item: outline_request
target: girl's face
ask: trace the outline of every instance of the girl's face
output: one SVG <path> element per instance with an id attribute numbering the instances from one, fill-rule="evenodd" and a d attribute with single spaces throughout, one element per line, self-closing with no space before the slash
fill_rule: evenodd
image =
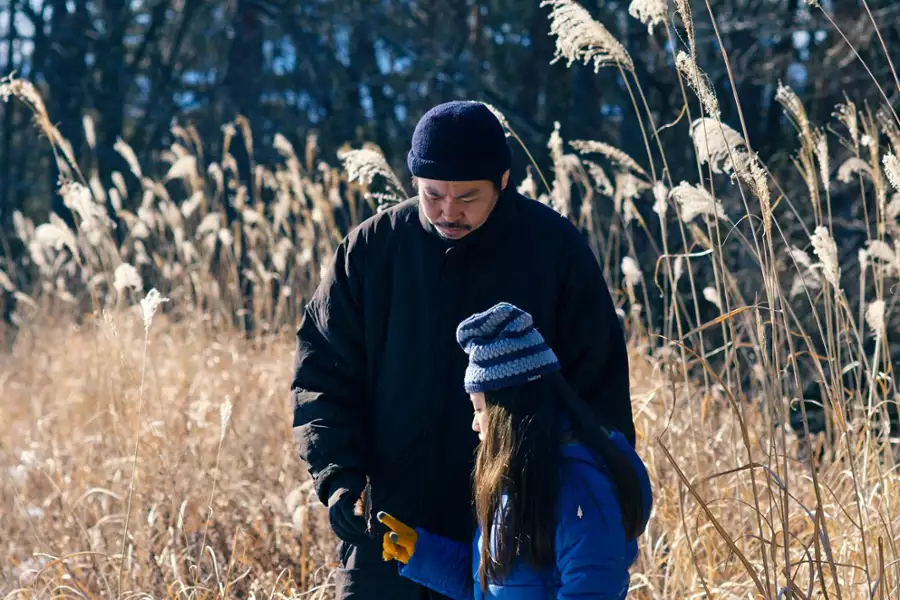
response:
<path id="1" fill-rule="evenodd" d="M 479 440 L 484 441 L 484 433 L 487 427 L 487 414 L 485 402 L 485 397 L 484 393 L 472 393 L 470 396 L 474 411 L 472 429 L 479 434 Z"/>

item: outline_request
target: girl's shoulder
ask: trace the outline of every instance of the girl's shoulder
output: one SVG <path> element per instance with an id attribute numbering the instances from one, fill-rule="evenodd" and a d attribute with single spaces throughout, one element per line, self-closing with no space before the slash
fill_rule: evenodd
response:
<path id="1" fill-rule="evenodd" d="M 618 508 L 618 497 L 607 466 L 583 444 L 576 441 L 563 444 L 561 454 L 561 503 L 567 498 L 575 497 L 576 501 L 582 501 L 585 496 L 602 504 L 613 503 Z M 644 462 L 624 436 L 618 432 L 610 432 L 609 438 L 627 458 L 634 469 L 639 481 L 645 516 L 650 514 L 653 500 L 653 491 L 648 471 Z"/>
<path id="2" fill-rule="evenodd" d="M 584 511 L 585 505 L 608 506 L 618 508 L 618 502 L 614 486 L 605 464 L 600 463 L 588 449 L 583 444 L 576 442 L 571 442 L 563 445 L 561 453 L 560 472 L 560 495 L 558 501 L 559 510 L 567 510 L 573 506 L 580 507 Z"/>

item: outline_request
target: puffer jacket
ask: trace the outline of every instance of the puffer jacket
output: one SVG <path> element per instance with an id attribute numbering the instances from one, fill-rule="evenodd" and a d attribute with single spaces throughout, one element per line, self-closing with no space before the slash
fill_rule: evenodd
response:
<path id="1" fill-rule="evenodd" d="M 629 366 L 624 334 L 598 262 L 581 231 L 552 209 L 507 187 L 484 226 L 450 245 L 435 232 L 414 198 L 368 219 L 343 240 L 298 329 L 291 393 L 300 457 L 307 464 L 320 499 L 325 503 L 337 487 L 353 488 L 346 481 L 371 482 L 371 505 L 409 523 L 460 542 L 470 542 L 475 525 L 471 510 L 470 480 L 478 438 L 471 429 L 472 409 L 462 384 L 468 358 L 456 343 L 456 328 L 462 320 L 501 301 L 512 303 L 533 315 L 535 325 L 559 357 L 564 378 L 607 428 L 619 431 L 633 444 L 634 430 L 629 389 Z M 377 521 L 372 542 L 359 546 L 351 562 L 353 570 L 382 567 Z"/>
<path id="2" fill-rule="evenodd" d="M 629 569 L 637 558 L 638 540 L 626 540 L 621 514 L 612 481 L 584 445 L 574 443 L 563 446 L 562 453 L 561 484 L 557 505 L 555 546 L 556 550 L 556 567 L 539 572 L 524 564 L 515 564 L 504 583 L 489 584 L 484 594 L 479 579 L 480 553 L 484 540 L 479 527 L 471 544 L 459 543 L 417 528 L 418 539 L 409 563 L 398 568 L 402 576 L 456 600 L 490 599 L 505 600 L 566 600 L 573 599 L 618 600 L 626 597 L 630 581 Z M 644 464 L 621 434 L 614 432 L 609 436 L 629 458 L 637 471 L 641 484 L 645 527 L 652 504 L 651 484 Z"/>

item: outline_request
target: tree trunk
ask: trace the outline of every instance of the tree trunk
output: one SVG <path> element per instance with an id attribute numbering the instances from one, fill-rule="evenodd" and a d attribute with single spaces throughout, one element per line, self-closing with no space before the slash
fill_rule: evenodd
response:
<path id="1" fill-rule="evenodd" d="M 13 191 L 12 148 L 14 119 L 17 108 L 15 102 L 6 102 L 3 107 L 3 117 L 2 152 L 0 156 L 0 172 L 0 236 L 9 230 L 14 205 L 10 199 Z M 9 73 L 16 69 L 14 54 L 14 45 L 18 36 L 15 23 L 17 11 L 17 1 L 12 1 L 8 12 L 9 24 L 7 43 L 7 62 L 2 72 Z M 0 248 L 6 255 L 10 254 L 7 247 Z"/>

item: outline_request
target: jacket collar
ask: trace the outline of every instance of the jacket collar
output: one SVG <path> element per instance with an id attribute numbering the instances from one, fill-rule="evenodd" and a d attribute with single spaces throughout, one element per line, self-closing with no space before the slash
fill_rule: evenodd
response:
<path id="1" fill-rule="evenodd" d="M 427 218 L 421 206 L 421 202 L 417 200 L 417 205 L 420 224 L 427 235 L 435 243 L 448 251 L 452 249 L 454 253 L 474 247 L 484 248 L 496 242 L 501 236 L 514 222 L 519 210 L 520 197 L 511 184 L 507 186 L 501 193 L 494 208 L 483 225 L 457 241 L 449 241 L 442 237 Z"/>

